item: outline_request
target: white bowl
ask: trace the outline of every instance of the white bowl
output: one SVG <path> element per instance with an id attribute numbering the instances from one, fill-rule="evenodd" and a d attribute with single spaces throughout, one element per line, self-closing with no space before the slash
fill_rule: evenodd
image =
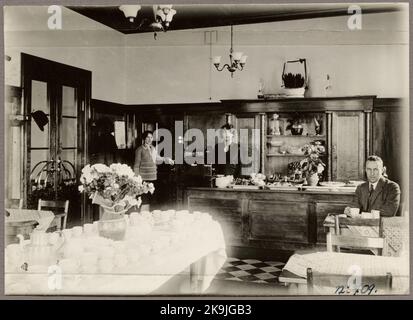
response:
<path id="1" fill-rule="evenodd" d="M 267 143 L 273 147 L 279 147 L 283 145 L 283 141 L 270 141 Z"/>

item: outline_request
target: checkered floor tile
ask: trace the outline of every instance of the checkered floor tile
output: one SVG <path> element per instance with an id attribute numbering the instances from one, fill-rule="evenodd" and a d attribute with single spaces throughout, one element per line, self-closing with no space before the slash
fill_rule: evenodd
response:
<path id="1" fill-rule="evenodd" d="M 224 265 L 221 269 L 216 276 L 216 279 L 225 280 L 242 281 L 246 281 L 258 283 L 278 283 L 278 277 L 282 270 L 285 264 L 281 262 L 270 261 L 266 261 L 266 262 L 254 259 L 241 259 L 229 257 Z"/>

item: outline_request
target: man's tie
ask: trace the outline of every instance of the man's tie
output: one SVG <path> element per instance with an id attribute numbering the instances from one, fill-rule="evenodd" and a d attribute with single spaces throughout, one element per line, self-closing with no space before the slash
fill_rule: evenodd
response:
<path id="1" fill-rule="evenodd" d="M 371 210 L 371 206 L 372 206 L 371 202 L 373 193 L 374 192 L 374 188 L 372 184 L 369 184 L 369 194 L 368 201 L 367 212 L 370 212 Z"/>

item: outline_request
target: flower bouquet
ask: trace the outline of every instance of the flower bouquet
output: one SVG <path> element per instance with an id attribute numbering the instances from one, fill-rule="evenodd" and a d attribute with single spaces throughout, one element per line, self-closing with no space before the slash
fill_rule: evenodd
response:
<path id="1" fill-rule="evenodd" d="M 86 192 L 89 196 L 93 203 L 100 205 L 104 210 L 105 213 L 101 220 L 117 219 L 133 206 L 140 206 L 141 202 L 139 195 L 150 192 L 154 193 L 154 187 L 152 183 L 143 182 L 140 176 L 136 176 L 133 171 L 128 165 L 118 163 L 107 166 L 103 164 L 87 165 L 82 169 L 82 174 L 80 178 L 82 184 L 78 187 L 80 192 Z"/>
<path id="2" fill-rule="evenodd" d="M 118 163 L 107 166 L 103 164 L 87 165 L 82 169 L 82 174 L 80 178 L 81 184 L 78 191 L 88 193 L 92 202 L 101 206 L 104 212 L 98 224 L 99 233 L 101 236 L 115 240 L 122 240 L 125 235 L 127 226 L 124 214 L 133 206 L 140 206 L 141 202 L 139 195 L 150 192 L 154 193 L 154 187 L 152 183 L 143 182 L 140 176 L 136 176 L 131 168 L 127 165 Z"/>
<path id="3" fill-rule="evenodd" d="M 306 158 L 300 161 L 302 172 L 306 178 L 309 185 L 317 185 L 321 175 L 324 170 L 325 165 L 319 156 L 325 153 L 325 147 L 318 143 L 313 143 L 303 146 L 302 150 L 306 156 Z"/>

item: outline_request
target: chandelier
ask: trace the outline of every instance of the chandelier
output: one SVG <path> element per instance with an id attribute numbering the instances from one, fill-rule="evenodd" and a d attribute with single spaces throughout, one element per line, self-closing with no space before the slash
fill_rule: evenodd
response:
<path id="1" fill-rule="evenodd" d="M 156 35 L 156 31 L 167 31 L 173 18 L 176 13 L 176 10 L 172 9 L 172 5 L 152 5 L 153 15 L 153 20 L 143 18 L 140 24 L 136 28 L 136 30 L 149 27 Z M 118 7 L 124 14 L 127 19 L 132 23 L 134 23 L 137 17 L 137 15 L 142 6 L 138 5 L 122 5 Z"/>
<path id="2" fill-rule="evenodd" d="M 233 77 L 233 73 L 237 70 L 241 70 L 242 71 L 245 65 L 247 59 L 247 55 L 243 55 L 243 52 L 234 52 L 233 49 L 233 27 L 231 24 L 231 44 L 229 58 L 230 56 L 230 63 L 228 64 L 224 64 L 220 69 L 221 57 L 222 56 L 215 56 L 213 59 L 213 63 L 217 70 L 220 71 L 224 70 L 226 68 L 230 73 L 231 71 L 231 77 Z"/>

